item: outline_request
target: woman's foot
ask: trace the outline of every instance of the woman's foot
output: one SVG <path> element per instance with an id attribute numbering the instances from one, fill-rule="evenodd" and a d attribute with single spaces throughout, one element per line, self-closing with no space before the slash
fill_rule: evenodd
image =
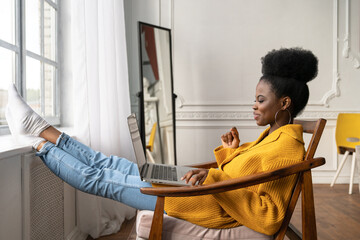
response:
<path id="1" fill-rule="evenodd" d="M 16 88 L 14 84 L 10 84 L 8 91 L 8 99 L 7 114 L 9 114 L 14 122 L 14 124 L 9 123 L 13 126 L 11 130 L 16 134 L 25 135 L 39 136 L 41 132 L 47 128 L 51 126 L 29 106 L 18 93 Z"/>
<path id="2" fill-rule="evenodd" d="M 38 136 L 46 129 L 50 127 L 50 125 L 44 119 L 31 109 L 18 93 L 14 84 L 10 84 L 8 91 L 8 103 L 6 111 L 6 117 L 10 130 L 12 134 L 20 143 L 33 145 L 35 149 L 44 139 Z"/>

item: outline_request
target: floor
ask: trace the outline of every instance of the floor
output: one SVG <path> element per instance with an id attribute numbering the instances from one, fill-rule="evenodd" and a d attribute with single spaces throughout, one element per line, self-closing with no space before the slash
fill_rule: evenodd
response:
<path id="1" fill-rule="evenodd" d="M 136 240 L 136 234 L 135 225 L 136 215 L 135 217 L 129 220 L 125 220 L 125 222 L 123 223 L 119 232 L 115 234 L 101 237 L 96 239 L 97 240 Z M 88 236 L 89 237 L 85 240 L 94 240 L 92 237 Z"/>
<path id="2" fill-rule="evenodd" d="M 316 211 L 317 231 L 319 240 L 356 240 L 360 239 L 360 202 L 359 185 L 354 183 L 352 196 L 348 194 L 349 186 L 348 184 L 337 184 L 332 188 L 327 184 L 325 185 L 314 185 L 315 213 Z M 298 205 L 294 213 L 291 222 L 301 231 L 301 214 L 299 204 L 302 202 L 298 201 Z"/>
<path id="3" fill-rule="evenodd" d="M 358 184 L 354 184 L 353 194 L 349 196 L 348 192 L 349 184 L 338 184 L 331 188 L 327 183 L 326 185 L 320 184 L 314 184 L 314 192 L 318 238 L 320 240 L 355 240 L 360 239 L 360 197 Z M 112 235 L 98 238 L 97 240 L 136 240 L 135 225 L 135 218 L 134 218 L 124 223 L 119 233 Z M 291 223 L 301 231 L 301 214 L 299 206 L 300 202 L 299 201 L 292 218 Z M 93 240 L 90 236 L 87 240 Z"/>

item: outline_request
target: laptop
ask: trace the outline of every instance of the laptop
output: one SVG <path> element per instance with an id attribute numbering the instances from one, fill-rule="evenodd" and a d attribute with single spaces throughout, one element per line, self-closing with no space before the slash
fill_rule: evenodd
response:
<path id="1" fill-rule="evenodd" d="M 143 144 L 141 140 L 140 134 L 136 117 L 134 113 L 127 118 L 129 130 L 131 137 L 137 163 L 141 179 L 143 181 L 154 183 L 183 186 L 186 185 L 191 185 L 191 183 L 186 184 L 185 180 L 181 180 L 181 176 L 182 177 L 190 170 L 195 168 L 182 166 L 168 165 L 166 164 L 148 163 L 144 152 Z"/>

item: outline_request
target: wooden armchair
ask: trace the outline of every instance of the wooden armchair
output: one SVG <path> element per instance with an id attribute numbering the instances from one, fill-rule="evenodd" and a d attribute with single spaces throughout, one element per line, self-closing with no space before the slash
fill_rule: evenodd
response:
<path id="1" fill-rule="evenodd" d="M 291 239 L 307 239 L 312 240 L 317 239 L 316 225 L 314 203 L 311 169 L 325 164 L 325 159 L 321 157 L 314 159 L 314 155 L 324 128 L 326 123 L 325 119 L 320 119 L 316 121 L 309 121 L 295 120 L 295 124 L 302 124 L 304 133 L 312 134 L 303 162 L 271 171 L 262 172 L 256 174 L 206 185 L 191 187 L 167 187 L 145 188 L 140 189 L 142 193 L 157 196 L 157 201 L 155 210 L 152 221 L 149 239 L 161 239 L 162 235 L 164 206 L 165 197 L 181 197 L 202 195 L 218 193 L 246 187 L 262 183 L 279 179 L 290 175 L 297 174 L 298 176 L 283 222 L 278 232 L 272 237 L 277 240 L 284 238 L 285 234 Z M 301 191 L 302 198 L 302 238 L 300 233 L 289 223 Z M 217 167 L 216 162 L 210 162 L 194 166 L 194 167 L 205 168 Z"/>

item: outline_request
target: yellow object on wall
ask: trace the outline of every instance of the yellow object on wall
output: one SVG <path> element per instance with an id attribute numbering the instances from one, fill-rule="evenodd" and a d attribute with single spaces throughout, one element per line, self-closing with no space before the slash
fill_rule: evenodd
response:
<path id="1" fill-rule="evenodd" d="M 154 143 L 154 142 L 156 131 L 157 124 L 156 121 L 153 125 L 150 135 L 149 142 L 146 147 L 146 148 L 150 150 L 151 153 L 153 151 Z"/>

